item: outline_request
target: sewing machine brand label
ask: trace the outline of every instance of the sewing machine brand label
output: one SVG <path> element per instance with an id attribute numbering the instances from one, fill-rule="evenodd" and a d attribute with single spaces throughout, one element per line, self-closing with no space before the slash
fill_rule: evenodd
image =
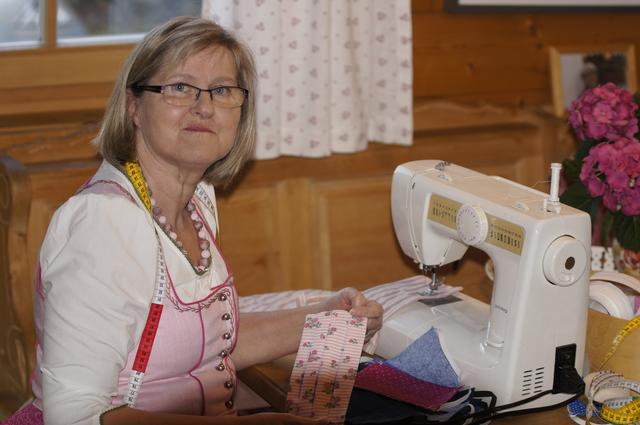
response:
<path id="1" fill-rule="evenodd" d="M 521 255 L 524 241 L 524 229 L 520 226 L 486 213 L 488 228 L 487 236 L 485 242 L 498 247 L 504 249 L 517 255 Z M 457 231 L 456 222 L 456 218 L 458 211 L 463 204 L 439 195 L 433 194 L 430 198 L 430 202 L 428 210 L 428 220 L 441 224 Z"/>

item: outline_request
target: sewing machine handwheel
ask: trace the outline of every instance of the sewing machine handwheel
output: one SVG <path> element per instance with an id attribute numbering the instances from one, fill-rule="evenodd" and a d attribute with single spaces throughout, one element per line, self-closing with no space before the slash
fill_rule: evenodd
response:
<path id="1" fill-rule="evenodd" d="M 464 243 L 471 246 L 479 244 L 485 240 L 488 232 L 488 223 L 486 215 L 484 211 L 481 207 L 472 205 L 463 205 L 458 210 L 456 217 L 456 227 L 459 236 Z"/>
<path id="2" fill-rule="evenodd" d="M 576 282 L 585 272 L 587 264 L 587 258 L 586 249 L 583 244 L 574 238 L 569 236 L 561 236 L 553 241 L 546 250 L 543 260 L 543 269 L 545 277 L 550 283 L 562 286 L 569 286 Z"/>

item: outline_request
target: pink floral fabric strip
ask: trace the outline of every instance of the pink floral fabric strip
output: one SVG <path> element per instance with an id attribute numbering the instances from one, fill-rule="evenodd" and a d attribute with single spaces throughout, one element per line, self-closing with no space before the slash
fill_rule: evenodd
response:
<path id="1" fill-rule="evenodd" d="M 305 322 L 301 341 L 292 372 L 287 400 L 289 412 L 299 416 L 314 418 L 327 418 L 332 422 L 343 422 L 353 387 L 363 345 L 366 328 L 366 318 L 355 317 L 346 311 L 336 310 L 307 316 Z"/>
<path id="2" fill-rule="evenodd" d="M 355 387 L 367 390 L 430 410 L 437 411 L 442 405 L 448 401 L 459 391 L 460 387 L 447 387 L 438 385 L 418 379 L 385 363 L 372 363 L 356 375 Z"/>

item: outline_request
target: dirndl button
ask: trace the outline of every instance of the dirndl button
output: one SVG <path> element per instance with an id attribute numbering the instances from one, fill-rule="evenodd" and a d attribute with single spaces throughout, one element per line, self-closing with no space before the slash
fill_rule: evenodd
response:
<path id="1" fill-rule="evenodd" d="M 231 319 L 231 315 L 228 313 L 224 313 L 222 316 L 222 320 L 223 320 L 227 321 Z"/>
<path id="2" fill-rule="evenodd" d="M 233 400 L 229 400 L 225 402 L 225 406 L 229 409 L 233 408 L 234 404 Z"/>
<path id="3" fill-rule="evenodd" d="M 224 358 L 224 356 L 225 358 L 228 354 L 227 350 L 222 350 L 219 354 L 220 356 Z"/>
<path id="4" fill-rule="evenodd" d="M 225 367 L 223 363 L 221 363 L 217 365 L 216 368 L 219 371 L 224 371 L 225 369 Z"/>
<path id="5" fill-rule="evenodd" d="M 223 293 L 221 294 L 220 294 L 218 298 L 219 298 L 220 301 L 226 301 L 227 299 L 227 295 Z"/>
<path id="6" fill-rule="evenodd" d="M 225 388 L 229 389 L 233 388 L 233 381 L 229 380 L 225 382 L 224 385 Z"/>
<path id="7" fill-rule="evenodd" d="M 227 340 L 231 339 L 232 336 L 231 333 L 227 332 L 223 334 L 223 339 Z"/>

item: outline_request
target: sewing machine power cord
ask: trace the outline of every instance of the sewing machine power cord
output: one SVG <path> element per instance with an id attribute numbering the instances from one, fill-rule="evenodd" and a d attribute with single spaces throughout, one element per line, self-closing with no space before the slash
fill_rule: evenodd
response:
<path id="1" fill-rule="evenodd" d="M 567 405 L 580 397 L 584 392 L 584 383 L 582 379 L 574 368 L 567 368 L 564 382 L 561 388 L 555 388 L 547 390 L 530 397 L 511 403 L 499 406 L 495 406 L 496 402 L 496 395 L 489 391 L 474 391 L 472 397 L 479 399 L 491 399 L 487 408 L 464 416 L 452 418 L 451 420 L 444 422 L 438 422 L 430 421 L 423 416 L 419 417 L 408 418 L 398 423 L 416 425 L 438 424 L 442 425 L 446 424 L 451 425 L 477 425 L 486 423 L 491 420 L 509 416 L 518 416 L 526 414 L 552 410 Z M 534 408 L 504 411 L 516 407 L 526 404 L 549 394 L 555 394 L 559 393 L 574 394 L 568 399 L 556 404 Z M 466 422 L 471 419 L 471 422 Z"/>

